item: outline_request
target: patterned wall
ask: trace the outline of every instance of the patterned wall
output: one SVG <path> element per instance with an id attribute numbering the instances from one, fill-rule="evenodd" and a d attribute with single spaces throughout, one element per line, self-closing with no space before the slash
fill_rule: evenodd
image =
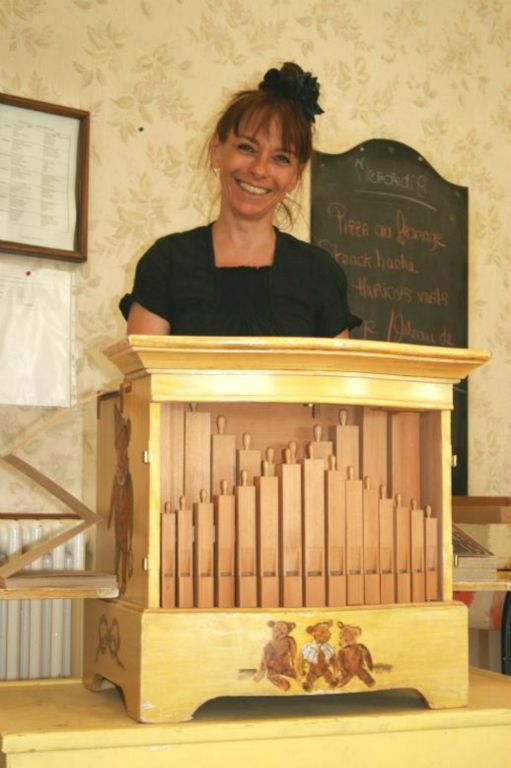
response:
<path id="1" fill-rule="evenodd" d="M 81 395 L 108 385 L 117 375 L 100 351 L 123 334 L 124 326 L 116 307 L 118 297 L 129 287 L 137 258 L 158 235 L 199 224 L 212 215 L 212 183 L 204 167 L 204 149 L 213 118 L 229 93 L 256 80 L 265 69 L 284 60 L 295 60 L 319 76 L 325 113 L 318 122 L 316 148 L 339 153 L 370 137 L 391 137 L 415 147 L 446 179 L 470 187 L 470 346 L 492 349 L 493 361 L 472 378 L 470 413 L 470 492 L 479 494 L 510 495 L 511 422 L 508 399 L 511 364 L 510 236 L 511 74 L 511 4 L 505 0 L 262 0 L 256 3 L 241 0 L 0 0 L 0 91 L 89 110 L 92 120 L 90 187 L 89 258 L 85 265 L 54 264 L 56 269 L 71 269 L 75 277 L 77 316 L 78 390 Z M 93 504 L 94 416 L 90 405 L 39 435 L 25 447 L 25 456 Z M 0 406 L 2 450 L 18 435 L 55 418 L 51 410 Z M 18 478 L 2 472 L 0 511 L 40 510 L 52 504 Z M 303 191 L 303 212 L 294 232 L 307 237 L 307 194 Z M 1 263 L 12 263 L 12 257 L 2 255 Z"/>

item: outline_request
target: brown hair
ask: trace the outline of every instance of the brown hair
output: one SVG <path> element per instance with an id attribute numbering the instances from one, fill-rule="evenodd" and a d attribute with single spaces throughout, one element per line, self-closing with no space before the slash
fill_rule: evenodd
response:
<path id="1" fill-rule="evenodd" d="M 310 159 L 312 152 L 312 119 L 305 115 L 296 97 L 289 88 L 274 89 L 262 88 L 262 83 L 258 89 L 242 91 L 234 95 L 217 122 L 213 135 L 218 137 L 221 143 L 226 141 L 231 131 L 237 136 L 249 129 L 254 136 L 259 130 L 267 130 L 273 121 L 277 121 L 281 129 L 283 146 L 288 151 L 292 151 L 297 157 L 300 164 L 305 165 Z M 285 63 L 279 71 L 273 70 L 284 82 L 290 83 L 304 75 L 302 69 L 294 63 Z"/>

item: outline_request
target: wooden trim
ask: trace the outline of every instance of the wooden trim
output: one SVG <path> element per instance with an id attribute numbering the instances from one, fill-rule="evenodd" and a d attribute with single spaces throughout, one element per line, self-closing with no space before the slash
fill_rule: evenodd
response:
<path id="1" fill-rule="evenodd" d="M 77 262 L 87 261 L 88 220 L 89 155 L 90 133 L 90 117 L 89 112 L 47 102 L 0 93 L 0 104 L 36 112 L 44 112 L 65 118 L 69 118 L 77 120 L 79 124 L 76 157 L 75 201 L 76 209 L 76 221 L 74 233 L 74 247 L 68 250 L 47 245 L 42 246 L 19 242 L 8 241 L 0 239 L 0 251 L 15 255 L 19 254 L 35 257 L 40 257 Z"/>
<path id="2" fill-rule="evenodd" d="M 15 555 L 0 567 L 0 585 L 5 586 L 8 578 L 46 553 L 96 524 L 98 518 L 96 514 L 82 502 L 48 477 L 23 460 L 10 453 L 0 457 L 2 461 L 20 472 L 50 493 L 75 512 L 77 517 L 81 522 L 56 535 L 37 544 L 26 552 Z"/>

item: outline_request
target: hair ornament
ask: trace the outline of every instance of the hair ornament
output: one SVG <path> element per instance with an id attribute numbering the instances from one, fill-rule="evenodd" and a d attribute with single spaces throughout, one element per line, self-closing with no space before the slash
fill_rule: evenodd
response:
<path id="1" fill-rule="evenodd" d="M 259 85 L 259 90 L 270 92 L 278 96 L 290 98 L 295 101 L 305 118 L 310 122 L 315 123 L 315 115 L 320 115 L 325 111 L 318 105 L 319 89 L 318 79 L 309 72 L 304 72 L 297 64 L 284 64 L 281 70 L 272 68 L 265 73 L 263 81 Z"/>

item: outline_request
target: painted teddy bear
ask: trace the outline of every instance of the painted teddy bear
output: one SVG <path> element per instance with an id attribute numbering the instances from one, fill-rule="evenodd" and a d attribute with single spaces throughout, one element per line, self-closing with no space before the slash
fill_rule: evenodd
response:
<path id="1" fill-rule="evenodd" d="M 115 445 L 117 460 L 112 486 L 110 506 L 107 528 L 109 529 L 114 521 L 115 531 L 115 568 L 119 581 L 119 589 L 121 594 L 125 592 L 128 580 L 132 573 L 133 564 L 132 553 L 133 521 L 133 490 L 129 464 L 128 447 L 131 434 L 131 423 L 129 419 L 124 419 L 119 409 L 114 407 Z"/>
<path id="2" fill-rule="evenodd" d="M 336 666 L 336 656 L 334 646 L 329 643 L 331 635 L 331 629 L 333 622 L 329 621 L 319 622 L 306 628 L 307 633 L 312 635 L 313 640 L 302 647 L 300 661 L 300 670 L 304 678 L 302 685 L 304 690 L 310 691 L 318 679 L 323 678 L 331 687 L 335 687 L 337 680 L 334 674 L 334 670 Z"/>
<path id="3" fill-rule="evenodd" d="M 264 647 L 260 665 L 254 677 L 255 682 L 261 680 L 265 675 L 275 685 L 282 690 L 287 691 L 291 687 L 288 678 L 296 679 L 297 675 L 296 663 L 297 651 L 296 641 L 290 634 L 296 626 L 294 622 L 278 621 L 269 621 L 268 625 L 272 630 L 272 638 Z"/>
<path id="4" fill-rule="evenodd" d="M 373 686 L 375 681 L 368 670 L 372 671 L 374 667 L 372 658 L 368 649 L 365 645 L 358 643 L 358 638 L 362 631 L 360 627 L 347 625 L 342 622 L 338 621 L 337 625 L 340 631 L 339 636 L 339 641 L 340 649 L 337 655 L 337 664 L 339 669 L 340 677 L 338 684 L 340 686 L 346 685 L 353 677 L 357 677 L 361 680 L 368 686 Z"/>

